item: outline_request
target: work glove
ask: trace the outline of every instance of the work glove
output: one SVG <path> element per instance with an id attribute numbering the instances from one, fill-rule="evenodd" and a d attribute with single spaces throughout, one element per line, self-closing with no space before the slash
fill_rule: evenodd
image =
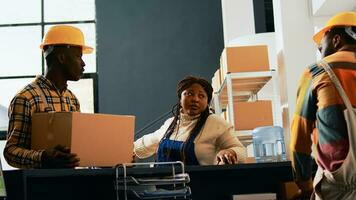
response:
<path id="1" fill-rule="evenodd" d="M 70 149 L 66 147 L 61 145 L 58 145 L 54 147 L 54 148 L 46 150 L 42 153 L 42 168 L 73 168 L 79 165 L 79 159 L 76 154 L 70 153 Z"/>

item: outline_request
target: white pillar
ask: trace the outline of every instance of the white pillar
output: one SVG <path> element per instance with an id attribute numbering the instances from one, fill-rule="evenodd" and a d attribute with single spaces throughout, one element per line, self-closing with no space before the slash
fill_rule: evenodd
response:
<path id="1" fill-rule="evenodd" d="M 289 137 L 290 123 L 295 109 L 297 88 L 298 86 L 299 80 L 304 69 L 311 64 L 316 61 L 316 46 L 313 41 L 312 38 L 314 31 L 313 19 L 310 10 L 310 0 L 273 0 L 276 41 L 277 60 L 281 92 L 280 90 L 283 119 L 283 125 L 286 132 L 286 144 L 289 144 Z"/>
<path id="2" fill-rule="evenodd" d="M 255 32 L 254 12 L 253 7 L 253 0 L 221 0 L 222 5 L 223 25 L 224 39 L 225 47 L 232 40 L 240 36 L 254 34 Z"/>

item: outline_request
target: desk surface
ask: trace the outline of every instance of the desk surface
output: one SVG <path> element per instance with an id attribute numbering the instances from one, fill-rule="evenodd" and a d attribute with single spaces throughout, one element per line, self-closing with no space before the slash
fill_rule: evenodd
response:
<path id="1" fill-rule="evenodd" d="M 4 174 L 9 200 L 22 199 L 30 200 L 53 199 L 116 199 L 116 195 L 114 187 L 115 173 L 115 169 L 111 168 L 104 168 L 102 169 L 41 169 L 23 170 L 5 171 Z M 292 171 L 290 162 L 279 162 L 277 163 L 257 163 L 217 166 L 187 166 L 186 171 L 190 176 L 191 181 L 188 185 L 191 187 L 194 200 L 205 199 L 217 199 L 221 200 L 226 199 L 230 200 L 233 194 L 262 193 L 269 192 L 280 193 L 280 183 L 293 180 Z M 127 172 L 133 175 L 142 174 L 158 174 L 168 170 L 161 168 L 130 168 Z"/>

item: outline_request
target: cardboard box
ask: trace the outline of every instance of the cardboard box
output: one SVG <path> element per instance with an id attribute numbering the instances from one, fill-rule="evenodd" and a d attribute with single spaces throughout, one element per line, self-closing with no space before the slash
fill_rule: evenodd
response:
<path id="1" fill-rule="evenodd" d="M 119 163 L 128 163 L 132 161 L 133 149 L 134 132 L 135 116 L 98 114 L 93 114 L 74 112 L 52 112 L 50 113 L 35 113 L 32 118 L 32 134 L 31 145 L 33 149 L 49 149 L 59 144 L 64 145 L 70 148 L 72 153 L 76 153 L 80 159 L 80 166 L 113 166 Z"/>
<path id="2" fill-rule="evenodd" d="M 226 47 L 223 51 L 220 60 L 222 75 L 222 79 L 224 79 L 226 74 L 230 72 L 232 73 L 241 72 L 267 71 L 271 70 L 269 66 L 268 51 L 268 47 L 265 45 L 258 45 L 254 46 L 248 46 L 230 47 Z"/>
<path id="3" fill-rule="evenodd" d="M 234 105 L 234 112 L 235 130 L 251 130 L 257 127 L 262 126 L 271 126 L 273 125 L 273 121 L 272 102 L 269 100 L 259 100 L 261 101 L 247 102 L 235 102 Z"/>

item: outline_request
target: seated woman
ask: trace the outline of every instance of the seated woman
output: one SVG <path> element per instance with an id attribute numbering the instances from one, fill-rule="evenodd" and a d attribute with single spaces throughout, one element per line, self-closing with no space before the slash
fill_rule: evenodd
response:
<path id="1" fill-rule="evenodd" d="M 173 107 L 172 112 L 174 116 L 166 121 L 158 130 L 150 134 L 145 135 L 134 142 L 134 149 L 135 155 L 139 158 L 145 158 L 151 156 L 156 153 L 157 162 L 181 161 L 188 165 L 194 165 L 233 164 L 244 161 L 246 157 L 246 149 L 237 138 L 233 134 L 234 130 L 232 126 L 219 116 L 210 112 L 208 105 L 212 98 L 212 94 L 213 90 L 211 84 L 204 79 L 192 76 L 187 76 L 177 84 L 177 92 L 178 100 L 177 104 Z"/>

